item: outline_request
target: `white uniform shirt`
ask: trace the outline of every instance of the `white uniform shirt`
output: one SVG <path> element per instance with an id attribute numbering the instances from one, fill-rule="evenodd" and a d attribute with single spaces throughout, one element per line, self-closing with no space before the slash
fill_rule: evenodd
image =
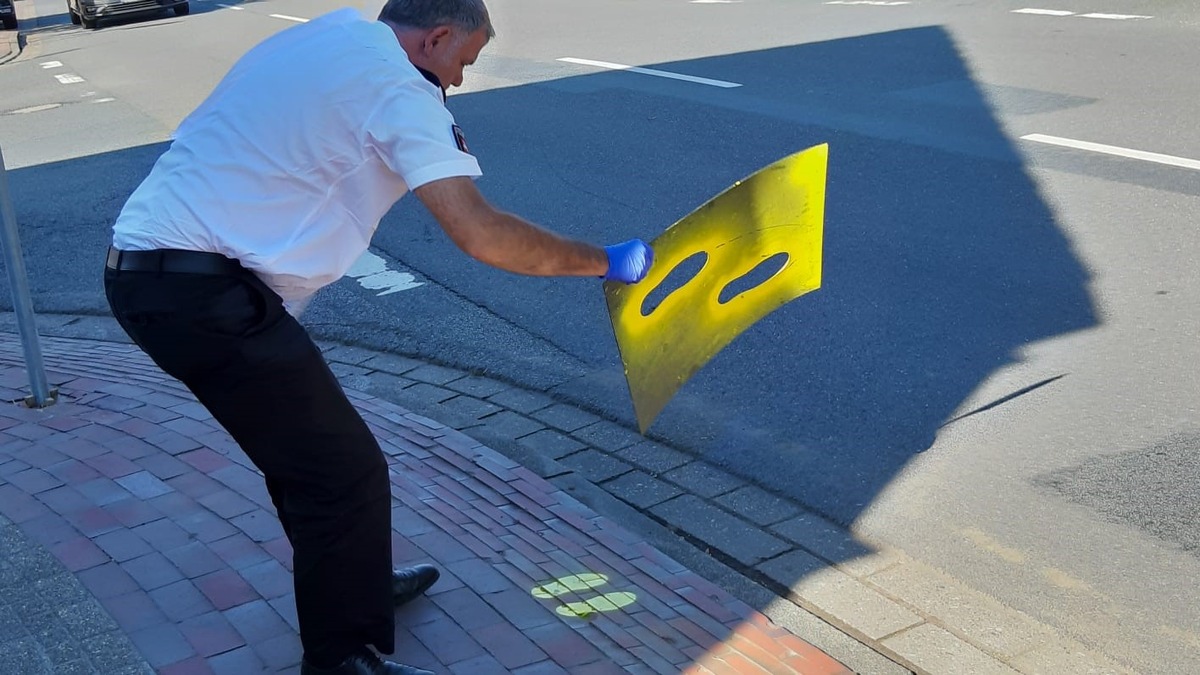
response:
<path id="1" fill-rule="evenodd" d="M 445 177 L 481 175 L 477 160 L 458 148 L 441 90 L 416 70 L 387 24 L 364 19 L 356 9 L 342 9 L 278 33 L 245 54 L 209 96 L 178 128 L 172 144 L 127 202 L 114 226 L 114 246 L 125 251 L 170 248 L 215 252 L 238 260 L 280 295 L 291 313 L 298 315 L 316 290 L 340 278 L 367 248 L 382 216 L 409 190 Z"/>

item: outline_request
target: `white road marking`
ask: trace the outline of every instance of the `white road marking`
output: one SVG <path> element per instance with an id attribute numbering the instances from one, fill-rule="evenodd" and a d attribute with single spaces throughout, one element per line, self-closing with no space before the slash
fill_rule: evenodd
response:
<path id="1" fill-rule="evenodd" d="M 61 107 L 62 103 L 52 103 L 50 104 L 46 104 L 33 106 L 10 111 L 6 114 L 25 114 L 43 111 Z"/>
<path id="2" fill-rule="evenodd" d="M 1024 140 L 1077 149 L 1141 160 L 1196 170 L 1200 170 L 1200 160 L 1190 159 L 1169 155 L 1132 149 L 1041 134 L 1030 134 L 1020 137 Z"/>
<path id="3" fill-rule="evenodd" d="M 245 9 L 243 7 L 226 4 L 218 3 L 218 6 L 224 8 L 240 11 L 242 11 Z"/>
<path id="4" fill-rule="evenodd" d="M 643 74 L 725 88 L 731 88 L 743 86 L 737 83 L 692 76 L 669 72 L 601 61 L 565 57 L 557 59 L 558 61 L 615 70 L 623 70 Z"/>
<path id="5" fill-rule="evenodd" d="M 269 17 L 276 18 L 291 21 L 302 23 L 308 22 L 309 19 L 280 14 L 270 14 Z"/>
<path id="6" fill-rule="evenodd" d="M 688 0 L 692 4 L 740 4 L 742 0 Z"/>
<path id="7" fill-rule="evenodd" d="M 61 84 L 71 84 L 85 82 L 84 78 L 74 74 L 60 74 L 54 76 Z"/>
<path id="8" fill-rule="evenodd" d="M 1152 16 L 1116 14 L 1096 13 L 1089 13 L 1085 14 L 1080 14 L 1077 16 L 1084 18 L 1108 19 L 1115 20 L 1144 19 L 1149 19 L 1153 18 Z"/>
<path id="9" fill-rule="evenodd" d="M 1023 9 L 1013 10 L 1012 13 L 1020 13 L 1040 15 L 1059 16 L 1069 16 L 1074 14 L 1074 12 L 1061 10 L 1040 9 L 1034 8 L 1025 8 Z"/>
<path id="10" fill-rule="evenodd" d="M 117 99 L 110 97 L 103 98 L 98 98 L 90 102 L 92 103 L 103 103 L 115 101 Z"/>
<path id="11" fill-rule="evenodd" d="M 422 286 L 423 282 L 416 281 L 416 277 L 409 273 L 387 269 L 386 261 L 367 250 L 353 265 L 346 275 L 357 279 L 360 285 L 369 290 L 385 289 L 376 294 L 381 296 Z"/>
<path id="12" fill-rule="evenodd" d="M 81 98 L 85 98 L 89 97 L 94 96 L 98 93 L 94 91 L 89 91 L 81 94 L 80 95 Z"/>
<path id="13" fill-rule="evenodd" d="M 888 6 L 907 5 L 912 3 L 907 0 L 895 0 L 891 1 L 883 0 L 832 0 L 823 4 L 830 5 L 860 5 L 883 6 Z"/>
<path id="14" fill-rule="evenodd" d="M 1053 16 L 1077 16 L 1083 18 L 1088 18 L 1118 20 L 1141 19 L 1152 19 L 1152 16 L 1102 13 L 1091 13 L 1077 14 L 1073 11 L 1029 8 L 1012 10 L 1012 13 L 1020 13 Z"/>
<path id="15" fill-rule="evenodd" d="M 46 69 L 58 68 L 63 66 L 62 62 L 58 61 L 47 61 L 39 64 L 41 68 Z"/>

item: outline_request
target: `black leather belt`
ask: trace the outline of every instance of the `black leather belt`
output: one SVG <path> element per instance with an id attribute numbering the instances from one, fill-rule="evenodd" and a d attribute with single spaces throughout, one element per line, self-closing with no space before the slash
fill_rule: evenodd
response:
<path id="1" fill-rule="evenodd" d="M 170 249 L 159 249 L 147 251 L 124 251 L 110 247 L 107 258 L 106 266 L 111 270 L 142 272 L 162 272 L 219 275 L 236 275 L 245 271 L 238 261 L 216 253 Z"/>

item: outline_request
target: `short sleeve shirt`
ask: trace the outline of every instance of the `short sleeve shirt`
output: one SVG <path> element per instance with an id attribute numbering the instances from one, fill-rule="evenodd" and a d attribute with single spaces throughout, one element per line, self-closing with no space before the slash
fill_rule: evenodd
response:
<path id="1" fill-rule="evenodd" d="M 316 290 L 340 278 L 365 251 L 382 217 L 407 191 L 442 178 L 481 175 L 477 161 L 457 145 L 453 117 L 444 105 L 443 92 L 412 65 L 389 26 L 365 19 L 357 10 L 344 8 L 274 35 L 245 54 L 201 105 L 181 123 L 170 146 L 125 205 L 114 226 L 114 246 L 126 250 L 176 248 L 219 253 L 238 260 L 278 293 L 295 314 Z"/>

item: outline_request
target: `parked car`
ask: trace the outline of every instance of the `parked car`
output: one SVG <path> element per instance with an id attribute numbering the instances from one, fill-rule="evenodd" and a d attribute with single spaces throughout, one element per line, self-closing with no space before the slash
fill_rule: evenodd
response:
<path id="1" fill-rule="evenodd" d="M 17 29 L 17 20 L 13 0 L 0 0 L 0 22 L 6 30 L 13 30 Z"/>
<path id="2" fill-rule="evenodd" d="M 188 0 L 67 0 L 67 7 L 72 23 L 91 29 L 97 28 L 100 20 L 119 15 L 167 9 L 172 9 L 176 15 L 183 16 L 189 14 L 190 8 Z"/>

